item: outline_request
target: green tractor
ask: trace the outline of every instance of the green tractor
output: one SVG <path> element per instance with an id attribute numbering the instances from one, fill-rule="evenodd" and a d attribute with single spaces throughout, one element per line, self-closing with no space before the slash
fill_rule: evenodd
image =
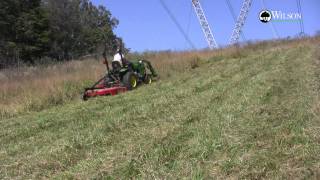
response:
<path id="1" fill-rule="evenodd" d="M 108 72 L 113 77 L 109 80 L 115 80 L 115 79 L 121 82 L 122 86 L 126 87 L 129 90 L 136 88 L 138 84 L 143 83 L 148 84 L 152 83 L 152 80 L 157 77 L 157 74 L 149 61 L 145 60 L 131 61 L 127 61 L 122 59 L 122 64 L 117 61 L 113 61 L 112 64 L 112 70 Z"/>
<path id="2" fill-rule="evenodd" d="M 121 53 L 117 53 L 114 58 L 112 62 L 112 69 L 109 68 L 108 62 L 106 57 L 104 53 L 104 63 L 107 69 L 107 74 L 98 81 L 91 87 L 85 89 L 83 96 L 83 100 L 86 100 L 91 97 L 113 95 L 135 89 L 139 84 L 143 83 L 148 84 L 152 83 L 153 79 L 157 78 L 157 74 L 149 61 L 145 60 L 132 61 L 128 61 L 124 59 Z"/>

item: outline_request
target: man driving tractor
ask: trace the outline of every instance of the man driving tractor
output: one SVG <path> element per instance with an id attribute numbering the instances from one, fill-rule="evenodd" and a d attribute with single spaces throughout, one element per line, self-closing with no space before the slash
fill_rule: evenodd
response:
<path id="1" fill-rule="evenodd" d="M 108 61 L 106 55 L 106 49 L 103 54 L 104 60 L 104 64 L 106 65 L 107 71 L 106 75 L 96 82 L 93 86 L 89 88 L 85 88 L 85 91 L 83 95 L 83 99 L 86 100 L 91 97 L 109 95 L 115 95 L 121 92 L 126 92 L 124 91 L 135 89 L 140 83 L 149 84 L 151 83 L 153 79 L 157 77 L 157 74 L 149 61 L 145 60 L 129 61 L 125 59 L 122 50 L 122 44 L 119 42 L 117 51 L 113 58 L 112 63 L 112 69 L 109 69 Z"/>
<path id="2" fill-rule="evenodd" d="M 119 49 L 118 47 L 116 54 L 115 54 L 112 62 L 118 62 L 120 66 L 126 65 L 130 63 L 130 62 L 126 60 L 123 54 L 121 46 Z"/>

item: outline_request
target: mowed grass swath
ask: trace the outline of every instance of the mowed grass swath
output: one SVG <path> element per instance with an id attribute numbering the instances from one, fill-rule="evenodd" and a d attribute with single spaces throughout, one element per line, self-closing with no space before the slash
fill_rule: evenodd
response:
<path id="1" fill-rule="evenodd" d="M 182 178 L 205 179 L 215 178 L 224 179 L 244 178 L 249 179 L 317 179 L 320 175 L 319 117 L 320 113 L 319 96 L 319 76 L 320 57 L 319 37 L 289 41 L 266 42 L 247 46 L 243 48 L 232 48 L 215 51 L 172 53 L 146 54 L 159 72 L 161 80 L 149 86 L 143 86 L 135 90 L 118 96 L 96 98 L 87 102 L 69 101 L 59 106 L 53 106 L 37 112 L 16 114 L 13 118 L 3 118 L 0 122 L 0 178 L 59 178 L 77 178 L 82 179 L 95 178 L 126 179 L 130 178 L 153 179 L 178 179 Z M 80 77 L 90 81 L 104 71 L 97 61 L 96 69 L 87 68 L 90 72 L 87 77 L 76 70 L 72 73 L 79 73 L 79 81 L 67 79 L 71 82 L 80 82 Z M 63 83 L 54 87 L 48 83 L 51 88 L 64 87 Z M 67 72 L 61 72 L 51 77 L 58 77 Z M 49 66 L 48 71 L 53 70 Z M 36 89 L 39 93 L 42 89 Z"/>

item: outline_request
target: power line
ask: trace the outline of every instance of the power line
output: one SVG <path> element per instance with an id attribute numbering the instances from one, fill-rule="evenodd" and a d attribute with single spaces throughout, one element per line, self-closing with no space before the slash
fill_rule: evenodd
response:
<path id="1" fill-rule="evenodd" d="M 190 3 L 190 8 L 188 18 L 187 31 L 188 32 L 186 32 L 188 36 L 189 34 L 190 26 L 191 22 L 191 18 L 193 5 L 191 4 Z"/>
<path id="2" fill-rule="evenodd" d="M 226 0 L 226 2 L 230 11 L 232 16 L 234 20 L 235 22 L 236 20 L 236 16 L 234 12 L 234 10 L 230 2 L 230 0 Z"/>
<path id="3" fill-rule="evenodd" d="M 234 10 L 231 4 L 230 0 L 226 0 L 226 3 L 230 12 L 231 12 L 232 17 L 234 21 L 235 24 L 237 22 L 237 18 Z M 244 41 L 246 41 L 246 39 L 244 34 L 241 30 L 241 36 Z"/>
<path id="4" fill-rule="evenodd" d="M 276 28 L 272 22 L 273 21 L 268 22 L 270 23 L 270 27 L 272 30 L 273 34 L 276 39 L 280 38 L 279 37 L 278 30 L 277 32 Z M 261 0 L 261 2 L 263 9 L 265 9 L 266 11 L 267 7 L 266 9 L 266 4 L 264 0 Z"/>
<path id="5" fill-rule="evenodd" d="M 159 0 L 162 6 L 165 10 L 178 29 L 185 39 L 189 44 L 191 47 L 191 48 L 195 49 L 195 47 L 191 40 L 190 39 L 187 34 L 183 29 L 182 27 L 173 14 L 163 0 Z"/>
<path id="6" fill-rule="evenodd" d="M 304 35 L 304 26 L 303 19 L 301 19 L 299 20 L 300 30 L 300 34 L 303 35 Z M 298 13 L 302 16 L 300 17 L 303 17 L 302 14 L 301 1 L 300 0 L 296 0 L 298 9 Z"/>

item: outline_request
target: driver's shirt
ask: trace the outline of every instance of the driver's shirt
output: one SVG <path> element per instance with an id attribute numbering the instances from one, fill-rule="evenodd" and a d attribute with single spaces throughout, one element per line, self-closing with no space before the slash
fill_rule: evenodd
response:
<path id="1" fill-rule="evenodd" d="M 118 53 L 114 55 L 114 57 L 113 61 L 116 61 L 120 62 L 121 65 L 121 61 L 123 57 L 124 59 L 124 55 L 123 54 L 121 58 L 121 54 L 119 53 Z"/>

